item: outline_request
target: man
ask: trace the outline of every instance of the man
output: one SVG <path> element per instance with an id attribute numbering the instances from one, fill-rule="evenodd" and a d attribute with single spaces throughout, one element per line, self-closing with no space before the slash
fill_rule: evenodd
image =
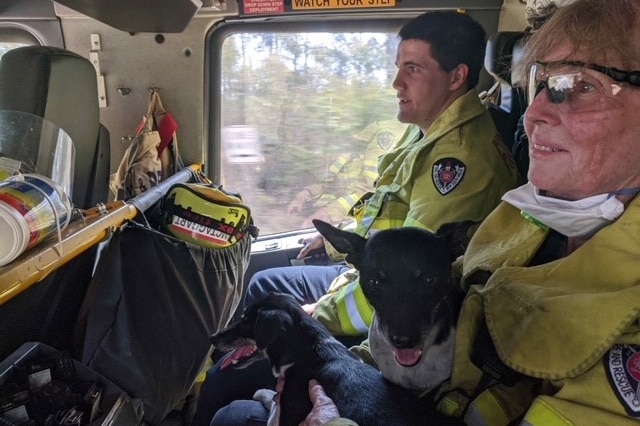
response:
<path id="1" fill-rule="evenodd" d="M 363 197 L 351 210 L 357 224 L 355 231 L 363 235 L 390 227 L 413 226 L 434 230 L 448 222 L 470 219 L 480 221 L 498 204 L 503 193 L 515 186 L 517 174 L 513 161 L 502 143 L 490 116 L 481 103 L 476 90 L 485 50 L 485 33 L 481 25 L 466 14 L 450 11 L 438 11 L 421 15 L 407 22 L 399 32 L 400 41 L 396 59 L 398 71 L 392 86 L 397 90 L 399 122 L 411 124 L 394 149 L 378 158 L 378 178 L 372 192 Z M 311 266 L 276 268 L 256 273 L 248 287 L 245 304 L 249 304 L 271 292 L 290 293 L 336 335 L 365 335 L 372 313 L 359 287 L 356 272 L 343 265 L 325 267 Z M 206 410 L 215 412 L 220 405 L 213 407 L 209 401 L 218 400 L 212 394 L 230 391 L 246 385 L 230 369 L 222 370 L 215 366 L 209 371 L 198 406 L 197 420 Z M 212 424 L 238 424 L 241 416 L 261 416 L 245 404 L 238 402 L 217 412 Z M 274 386 L 274 381 L 255 383 L 256 374 L 245 373 L 245 380 L 251 381 L 244 393 L 249 399 L 257 387 Z M 320 236 L 306 242 L 298 257 L 305 257 L 309 251 L 324 246 Z M 325 295 L 332 281 L 337 276 L 330 293 Z M 266 369 L 265 364 L 254 364 L 255 368 Z"/>
<path id="2" fill-rule="evenodd" d="M 411 124 L 396 149 L 380 157 L 375 191 L 361 204 L 354 207 L 353 212 L 358 221 L 356 232 L 364 235 L 377 229 L 401 226 L 416 226 L 436 231 L 443 223 L 467 219 L 482 220 L 499 201 L 501 195 L 516 184 L 516 173 L 511 157 L 499 140 L 490 117 L 480 103 L 475 89 L 484 57 L 484 30 L 467 15 L 454 12 L 425 13 L 406 24 L 399 33 L 401 39 L 396 60 L 398 72 L 393 84 L 398 93 L 399 103 L 398 121 Z M 318 305 L 312 305 L 318 298 L 318 291 L 326 292 L 327 286 L 309 279 L 301 285 L 282 285 L 287 281 L 278 276 L 282 271 L 290 277 L 296 276 L 296 271 L 287 269 L 266 271 L 256 275 L 249 286 L 247 304 L 270 292 L 288 292 L 298 296 L 302 303 L 310 303 L 308 309 L 336 335 L 351 335 L 366 334 L 372 312 L 360 290 L 355 271 L 344 273 L 334 282 L 329 294 L 321 298 Z M 306 256 L 306 246 L 299 255 Z M 317 240 L 308 246 L 317 247 Z"/>

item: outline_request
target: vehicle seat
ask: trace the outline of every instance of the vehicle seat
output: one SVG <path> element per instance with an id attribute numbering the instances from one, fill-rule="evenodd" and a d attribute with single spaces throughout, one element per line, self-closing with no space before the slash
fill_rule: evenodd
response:
<path id="1" fill-rule="evenodd" d="M 110 170 L 110 144 L 108 130 L 100 124 L 96 74 L 94 67 L 88 59 L 69 51 L 60 48 L 41 46 L 27 46 L 11 50 L 4 54 L 0 62 L 0 109 L 12 110 L 30 113 L 41 117 L 57 125 L 69 134 L 75 146 L 75 174 L 72 198 L 74 206 L 82 208 L 91 207 L 98 203 L 108 201 L 108 182 Z"/>
<path id="2" fill-rule="evenodd" d="M 96 72 L 89 60 L 72 52 L 58 48 L 38 46 L 16 48 L 4 54 L 0 61 L 0 109 L 25 112 L 40 116 L 57 125 L 67 132 L 73 140 L 76 151 L 72 201 L 76 207 L 86 208 L 108 200 L 108 177 L 110 169 L 109 132 L 100 124 Z M 72 335 L 80 307 L 93 272 L 98 245 L 83 252 L 39 282 L 29 287 L 0 306 L 0 360 L 24 343 L 30 341 L 39 341 L 62 350 L 73 349 Z"/>
<path id="3" fill-rule="evenodd" d="M 498 85 L 498 93 L 492 101 L 485 101 L 485 105 L 490 113 L 505 144 L 514 157 L 518 171 L 520 184 L 526 183 L 529 164 L 528 149 L 528 141 L 522 123 L 522 118 L 527 105 L 523 81 L 519 81 L 519 77 L 514 70 L 514 66 L 521 56 L 524 43 L 525 32 L 499 32 L 488 38 L 485 57 L 485 67 L 489 74 L 493 76 Z"/>
<path id="4" fill-rule="evenodd" d="M 496 81 L 499 85 L 499 91 L 496 99 L 492 102 L 485 103 L 508 149 L 512 149 L 518 120 L 523 113 L 526 106 L 523 89 L 516 86 L 513 77 L 512 67 L 514 62 L 514 50 L 520 50 L 524 32 L 498 32 L 490 37 L 487 42 L 485 58 L 485 69 Z"/>

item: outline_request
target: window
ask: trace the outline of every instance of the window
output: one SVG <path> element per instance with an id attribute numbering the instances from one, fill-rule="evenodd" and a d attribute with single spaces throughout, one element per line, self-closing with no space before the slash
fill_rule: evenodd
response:
<path id="1" fill-rule="evenodd" d="M 20 47 L 28 45 L 23 43 L 4 42 L 0 41 L 0 59 L 7 51 Z"/>
<path id="2" fill-rule="evenodd" d="M 35 36 L 23 29 L 7 26 L 0 26 L 0 58 L 8 51 L 20 47 L 30 45 L 35 45 L 39 43 Z"/>
<path id="3" fill-rule="evenodd" d="M 402 135 L 406 126 L 396 121 L 397 99 L 392 84 L 395 73 L 396 36 L 400 23 L 391 23 L 385 26 L 377 25 L 370 29 L 358 29 L 358 25 L 352 24 L 330 31 L 325 23 L 318 31 L 310 24 L 302 32 L 270 25 L 269 29 L 248 32 L 231 31 L 219 40 L 219 84 L 211 84 L 220 88 L 211 113 L 221 129 L 219 156 L 221 160 L 220 178 L 225 189 L 239 192 L 249 207 L 262 236 L 312 227 L 311 218 L 319 218 L 335 223 L 348 220 L 347 211 L 358 198 L 371 189 L 375 178 L 377 157 L 390 148 Z"/>

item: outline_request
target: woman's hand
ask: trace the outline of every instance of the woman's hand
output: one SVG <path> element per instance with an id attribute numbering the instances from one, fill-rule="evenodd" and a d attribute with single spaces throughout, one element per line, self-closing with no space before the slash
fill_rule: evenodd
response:
<path id="1" fill-rule="evenodd" d="M 322 426 L 328 421 L 341 417 L 336 406 L 332 400 L 327 396 L 322 387 L 317 381 L 312 379 L 309 383 L 309 395 L 313 406 L 312 410 L 303 422 L 301 422 L 299 426 Z"/>

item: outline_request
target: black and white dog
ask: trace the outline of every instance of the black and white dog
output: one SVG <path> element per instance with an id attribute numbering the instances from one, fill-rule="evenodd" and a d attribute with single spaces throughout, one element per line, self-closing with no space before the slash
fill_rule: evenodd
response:
<path id="1" fill-rule="evenodd" d="M 455 330 L 461 303 L 464 295 L 452 276 L 451 262 L 464 252 L 468 243 L 467 230 L 478 222 L 466 221 L 443 225 L 435 234 L 419 228 L 405 227 L 378 231 L 366 239 L 352 232 L 340 230 L 320 220 L 313 220 L 315 227 L 337 250 L 347 255 L 346 260 L 359 270 L 361 289 L 376 313 L 369 331 L 369 342 L 372 355 L 384 377 L 400 386 L 422 393 L 432 390 L 448 378 L 451 372 Z"/>
<path id="2" fill-rule="evenodd" d="M 438 413 L 424 401 L 420 401 L 414 393 L 384 379 L 376 369 L 362 362 L 331 335 L 320 322 L 304 312 L 295 299 L 289 295 L 272 294 L 246 308 L 241 318 L 225 329 L 211 336 L 211 343 L 221 350 L 233 350 L 222 367 L 242 368 L 259 358 L 268 357 L 276 377 L 284 376 L 284 386 L 279 398 L 279 426 L 296 426 L 307 417 L 312 407 L 308 394 L 308 381 L 313 378 L 317 380 L 336 404 L 341 415 L 355 421 L 361 426 L 452 425 L 451 420 Z"/>

